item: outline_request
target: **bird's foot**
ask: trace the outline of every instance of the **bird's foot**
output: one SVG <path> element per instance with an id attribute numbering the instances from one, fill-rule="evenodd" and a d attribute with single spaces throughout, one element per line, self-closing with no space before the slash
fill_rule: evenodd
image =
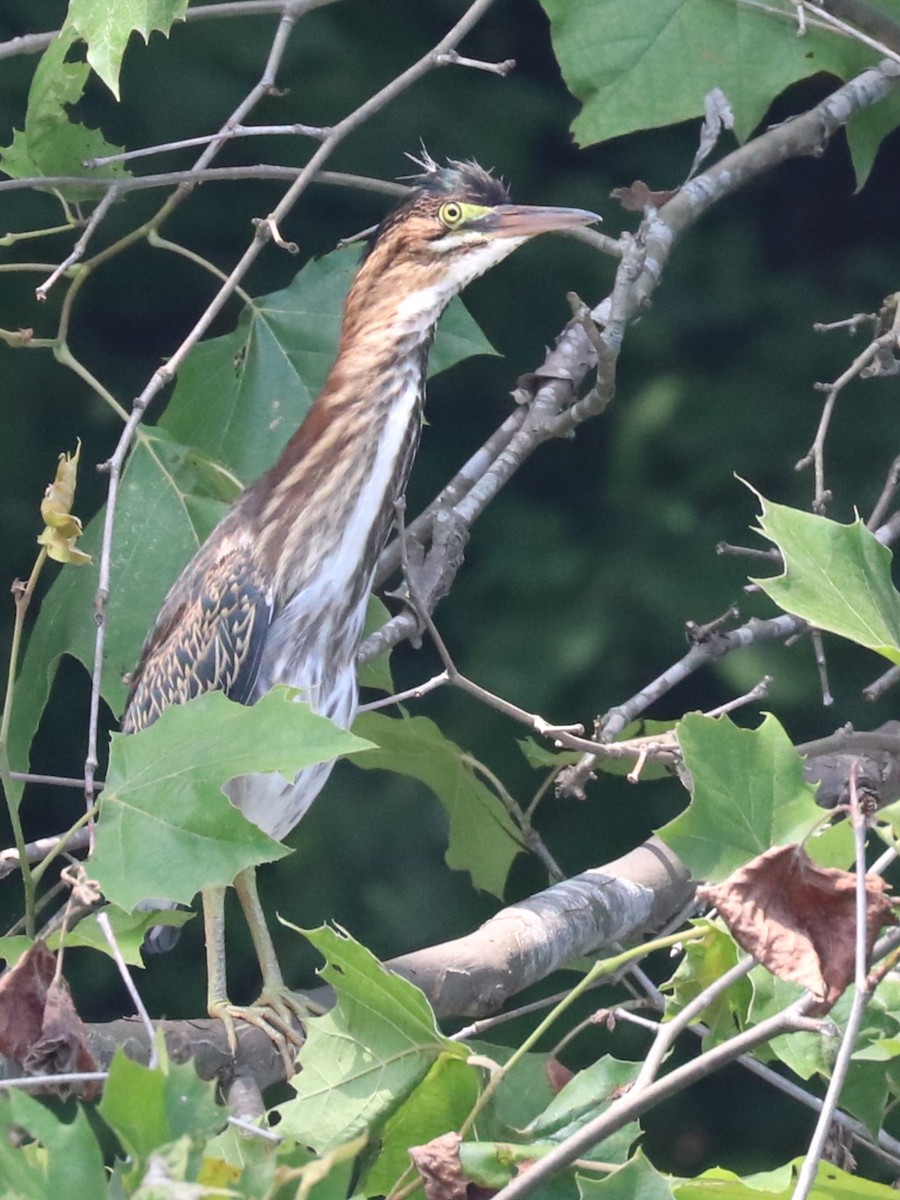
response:
<path id="1" fill-rule="evenodd" d="M 297 1052 L 304 1042 L 304 1036 L 296 1027 L 296 1020 L 304 1024 L 312 1016 L 321 1015 L 324 1010 L 304 997 L 292 993 L 285 987 L 275 989 L 265 989 L 254 1004 L 245 1006 L 236 1005 L 224 998 L 209 1004 L 209 1015 L 222 1021 L 231 1053 L 236 1053 L 237 1047 L 236 1021 L 242 1021 L 262 1031 L 271 1040 L 281 1056 L 287 1079 L 295 1073 L 295 1061 Z"/>

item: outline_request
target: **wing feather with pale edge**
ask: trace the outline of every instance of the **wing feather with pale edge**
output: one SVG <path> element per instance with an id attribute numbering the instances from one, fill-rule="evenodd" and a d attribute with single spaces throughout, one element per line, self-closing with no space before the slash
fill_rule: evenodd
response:
<path id="1" fill-rule="evenodd" d="M 238 703 L 248 703 L 258 676 L 261 656 L 272 614 L 272 600 L 265 590 L 261 573 L 246 548 L 235 547 L 215 560 L 206 570 L 196 571 L 197 559 L 174 586 L 146 642 L 134 675 L 122 727 L 129 734 L 152 724 L 169 705 L 183 703 L 208 691 L 219 690 Z"/>

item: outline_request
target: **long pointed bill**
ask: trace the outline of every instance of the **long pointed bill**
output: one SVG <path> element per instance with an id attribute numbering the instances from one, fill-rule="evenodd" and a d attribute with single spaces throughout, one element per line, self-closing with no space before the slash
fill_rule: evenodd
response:
<path id="1" fill-rule="evenodd" d="M 484 232 L 497 237 L 523 238 L 547 232 L 569 230 L 602 221 L 602 217 L 590 211 L 572 208 L 541 206 L 526 206 L 509 204 L 494 207 L 483 225 Z"/>

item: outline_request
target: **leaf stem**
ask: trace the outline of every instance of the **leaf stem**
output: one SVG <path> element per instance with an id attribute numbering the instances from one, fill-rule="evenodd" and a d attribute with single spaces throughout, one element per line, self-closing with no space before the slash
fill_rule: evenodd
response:
<path id="1" fill-rule="evenodd" d="M 20 858 L 25 904 L 25 926 L 27 935 L 33 938 L 36 886 L 35 877 L 27 860 L 25 839 L 19 813 L 24 786 L 11 778 L 8 751 L 8 741 L 15 690 L 16 674 L 25 617 L 39 577 L 47 558 L 47 548 L 42 546 L 37 556 L 27 583 L 14 585 L 15 615 L 3 713 L 0 722 L 0 773 L 16 847 Z"/>

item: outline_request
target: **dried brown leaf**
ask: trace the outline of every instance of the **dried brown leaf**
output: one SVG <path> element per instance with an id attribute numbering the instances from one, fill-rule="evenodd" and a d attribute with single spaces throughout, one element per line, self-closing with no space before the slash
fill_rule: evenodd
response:
<path id="1" fill-rule="evenodd" d="M 702 888 L 702 896 L 717 908 L 738 944 L 778 977 L 804 986 L 829 1009 L 854 978 L 855 876 L 851 872 L 817 866 L 799 845 L 772 848 L 745 865 L 717 886 Z M 866 947 L 869 954 L 881 927 L 897 923 L 881 877 L 866 875 L 867 910 Z"/>
<path id="2" fill-rule="evenodd" d="M 426 1200 L 467 1200 L 468 1182 L 463 1173 L 459 1157 L 460 1135 L 455 1132 L 448 1132 L 423 1145 L 409 1148 L 409 1154 L 422 1179 Z"/>
<path id="3" fill-rule="evenodd" d="M 41 1035 L 47 991 L 55 972 L 55 956 L 41 941 L 33 943 L 14 966 L 6 970 L 0 978 L 0 1054 L 20 1063 Z"/>
<path id="4" fill-rule="evenodd" d="M 550 1088 L 554 1095 L 559 1093 L 570 1081 L 574 1077 L 574 1073 L 570 1070 L 554 1056 L 550 1056 L 545 1062 L 545 1071 Z"/>
<path id="5" fill-rule="evenodd" d="M 610 194 L 612 198 L 618 200 L 626 211 L 643 212 L 650 208 L 660 208 L 676 195 L 676 190 L 652 190 L 643 180 L 637 180 L 629 186 L 613 189 Z"/>
<path id="6" fill-rule="evenodd" d="M 88 1047 L 85 1027 L 75 1008 L 66 982 L 61 978 L 52 982 L 47 991 L 41 1033 L 23 1059 L 23 1066 L 28 1073 L 36 1075 L 53 1075 L 78 1072 L 91 1072 L 99 1069 Z M 89 1100 L 94 1098 L 98 1090 L 96 1084 L 86 1083 L 74 1089 L 66 1087 L 65 1095 L 74 1090 Z"/>

